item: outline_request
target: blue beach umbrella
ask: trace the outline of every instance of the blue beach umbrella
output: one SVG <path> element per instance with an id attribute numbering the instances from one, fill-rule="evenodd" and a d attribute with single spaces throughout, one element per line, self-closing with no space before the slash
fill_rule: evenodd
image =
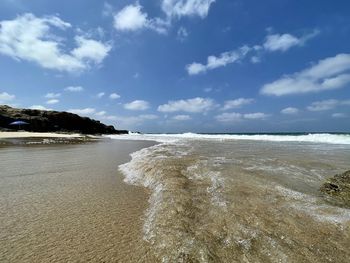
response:
<path id="1" fill-rule="evenodd" d="M 28 122 L 18 120 L 18 121 L 11 122 L 9 125 L 18 125 L 19 130 L 21 126 L 22 125 L 29 125 L 29 123 L 26 123 Z"/>

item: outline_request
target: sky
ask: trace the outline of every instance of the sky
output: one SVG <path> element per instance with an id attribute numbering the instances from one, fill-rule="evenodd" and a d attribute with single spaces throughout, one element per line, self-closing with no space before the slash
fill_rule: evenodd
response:
<path id="1" fill-rule="evenodd" d="M 137 1 L 117 0 L 63 0 L 59 1 L 41 0 L 0 0 L 0 103 L 21 108 L 66 111 L 96 119 L 121 129 L 151 133 L 200 132 L 204 133 L 251 132 L 350 132 L 350 0 L 327 1 L 279 0 L 141 0 Z"/>

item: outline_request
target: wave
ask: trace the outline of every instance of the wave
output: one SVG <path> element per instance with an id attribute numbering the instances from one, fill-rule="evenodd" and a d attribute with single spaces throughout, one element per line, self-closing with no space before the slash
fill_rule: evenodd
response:
<path id="1" fill-rule="evenodd" d="M 107 135 L 107 137 L 114 139 L 139 140 L 150 140 L 160 142 L 175 142 L 181 140 L 221 140 L 219 141 L 228 140 L 241 140 L 260 141 L 283 142 L 317 143 L 334 144 L 341 144 L 350 145 L 350 134 L 334 134 L 326 133 L 304 134 L 290 134 L 286 135 L 276 134 L 203 134 L 193 133 L 171 134 L 136 134 L 132 133 L 127 135 Z"/>

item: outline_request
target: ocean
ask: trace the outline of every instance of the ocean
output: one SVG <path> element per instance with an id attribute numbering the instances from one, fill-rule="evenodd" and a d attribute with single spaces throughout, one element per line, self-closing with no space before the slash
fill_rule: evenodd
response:
<path id="1" fill-rule="evenodd" d="M 350 169 L 350 134 L 199 134 L 187 133 L 183 134 L 134 134 L 107 137 L 120 140 L 155 140 L 159 144 L 131 153 L 131 161 L 119 166 L 126 183 L 147 188 L 150 192 L 148 206 L 143 219 L 143 239 L 150 244 L 154 254 L 161 262 L 347 262 L 350 257 L 350 209 L 331 203 L 321 195 L 319 188 L 327 178 Z"/>

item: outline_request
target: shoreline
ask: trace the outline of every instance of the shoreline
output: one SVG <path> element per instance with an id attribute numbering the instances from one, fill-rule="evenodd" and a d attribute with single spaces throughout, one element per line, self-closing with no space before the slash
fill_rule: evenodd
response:
<path id="1" fill-rule="evenodd" d="M 130 161 L 130 154 L 139 150 L 153 146 L 155 142 L 141 141 L 100 140 L 95 143 L 70 145 L 59 144 L 54 147 L 50 144 L 24 148 L 8 147 L 0 149 L 0 166 L 4 168 L 0 177 L 0 208 L 7 212 L 0 227 L 3 237 L 0 244 L 3 249 L 0 255 L 0 261 L 42 262 L 48 259 L 56 261 L 79 261 L 133 262 L 142 259 L 146 262 L 154 262 L 154 257 L 148 243 L 143 239 L 143 218 L 148 207 L 149 191 L 142 187 L 128 184 L 124 182 L 125 176 L 119 170 L 119 165 Z M 16 166 L 19 155 L 21 159 L 21 167 Z"/>
<path id="2" fill-rule="evenodd" d="M 23 138 L 78 138 L 89 137 L 93 138 L 95 137 L 97 138 L 99 136 L 89 135 L 84 135 L 76 133 L 63 133 L 43 132 L 29 132 L 25 131 L 15 132 L 2 132 L 1 130 L 0 135 L 0 139 L 4 139 Z"/>

